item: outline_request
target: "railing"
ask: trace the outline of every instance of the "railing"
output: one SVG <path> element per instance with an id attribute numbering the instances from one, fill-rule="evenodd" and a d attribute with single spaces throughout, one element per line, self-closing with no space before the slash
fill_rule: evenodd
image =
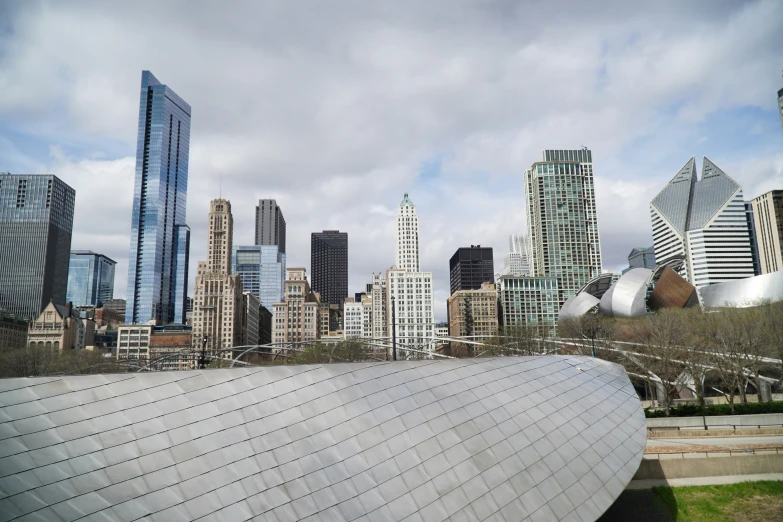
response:
<path id="1" fill-rule="evenodd" d="M 774 424 L 707 424 L 706 429 L 704 425 L 696 426 L 671 426 L 647 427 L 648 431 L 658 431 L 675 430 L 680 431 L 720 429 L 725 429 L 729 427 L 735 431 L 739 428 L 740 429 L 744 428 L 751 429 L 760 429 L 770 427 L 783 427 L 783 423 L 776 423 Z"/>
<path id="2" fill-rule="evenodd" d="M 666 458 L 690 458 L 703 457 L 718 457 L 763 454 L 780 454 L 781 448 L 762 448 L 734 449 L 728 448 L 724 450 L 697 451 L 669 452 L 644 453 L 643 458 L 662 460 L 661 459 L 662 454 Z"/>

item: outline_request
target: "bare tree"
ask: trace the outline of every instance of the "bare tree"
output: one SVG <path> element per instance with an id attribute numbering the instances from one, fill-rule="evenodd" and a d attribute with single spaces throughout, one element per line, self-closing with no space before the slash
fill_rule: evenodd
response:
<path id="1" fill-rule="evenodd" d="M 615 338 L 616 328 L 614 319 L 594 313 L 590 313 L 577 317 L 570 317 L 560 320 L 558 324 L 558 333 L 561 338 L 581 340 L 579 344 L 572 345 L 576 352 L 584 355 L 601 356 L 605 358 L 612 358 L 608 353 L 602 353 Z"/>
<path id="2" fill-rule="evenodd" d="M 767 303 L 762 306 L 763 315 L 762 320 L 762 329 L 766 344 L 770 353 L 770 357 L 774 357 L 782 361 L 781 368 L 783 370 L 783 302 Z"/>
<path id="3" fill-rule="evenodd" d="M 722 310 L 706 313 L 703 319 L 703 327 L 704 339 L 710 358 L 711 364 L 714 369 L 720 383 L 723 387 L 729 403 L 730 413 L 734 414 L 734 402 L 738 392 L 740 393 L 745 382 L 745 344 L 743 340 L 744 334 L 738 320 L 738 308 L 727 308 Z"/>
<path id="4" fill-rule="evenodd" d="M 687 327 L 680 310 L 665 309 L 633 322 L 631 328 L 633 339 L 639 345 L 625 356 L 629 364 L 639 369 L 645 374 L 650 376 L 662 396 L 661 402 L 667 416 L 679 389 L 686 383 L 684 358 L 687 357 L 688 351 L 686 344 L 689 335 Z"/>
<path id="5" fill-rule="evenodd" d="M 20 377 L 54 375 L 92 373 L 113 373 L 129 371 L 127 367 L 112 360 L 105 358 L 103 352 L 88 350 L 62 350 L 43 347 L 31 347 L 27 346 L 21 349 L 0 353 L 0 377 Z"/>
<path id="6" fill-rule="evenodd" d="M 487 340 L 484 347 L 483 352 L 484 356 L 538 355 L 543 352 L 542 339 L 542 329 L 536 326 L 530 325 L 511 325 L 501 328 L 498 335 Z"/>
<path id="7" fill-rule="evenodd" d="M 767 330 L 765 322 L 765 316 L 768 310 L 768 303 L 760 302 L 751 307 L 731 309 L 727 310 L 729 318 L 736 322 L 736 328 L 744 355 L 743 374 L 746 383 L 752 382 L 757 391 L 757 398 L 759 403 L 763 402 L 762 394 L 763 382 L 761 372 L 772 366 L 769 361 L 774 355 L 774 351 L 770 349 L 767 336 Z M 744 403 L 746 401 L 744 388 L 741 392 Z"/>
<path id="8" fill-rule="evenodd" d="M 709 352 L 711 345 L 709 338 L 709 329 L 705 327 L 704 315 L 699 306 L 679 312 L 689 332 L 687 347 L 680 356 L 686 373 L 693 380 L 693 386 L 688 388 L 693 392 L 702 409 L 706 406 L 706 395 L 705 384 L 709 374 L 713 370 L 712 363 L 712 358 Z"/>

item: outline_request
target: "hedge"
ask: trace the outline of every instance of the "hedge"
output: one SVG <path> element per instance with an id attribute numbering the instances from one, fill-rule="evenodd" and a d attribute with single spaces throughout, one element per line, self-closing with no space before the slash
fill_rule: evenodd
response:
<path id="1" fill-rule="evenodd" d="M 702 409 L 700 406 L 691 404 L 683 404 L 670 407 L 670 417 L 681 417 L 731 415 L 729 404 L 708 405 Z M 783 413 L 783 401 L 777 401 L 775 402 L 767 402 L 761 403 L 755 402 L 744 404 L 738 402 L 734 404 L 734 415 L 777 413 Z M 647 418 L 654 418 L 667 417 L 664 409 L 648 409 L 644 411 Z"/>

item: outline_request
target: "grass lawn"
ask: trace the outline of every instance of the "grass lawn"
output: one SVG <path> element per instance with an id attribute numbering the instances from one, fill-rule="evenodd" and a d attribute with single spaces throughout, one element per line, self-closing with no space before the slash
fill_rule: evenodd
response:
<path id="1" fill-rule="evenodd" d="M 630 521 L 641 522 L 653 521 L 670 522 L 736 522 L 783 521 L 783 481 L 762 481 L 726 485 L 679 487 L 657 487 L 651 490 L 625 491 L 610 509 L 600 518 L 600 522 Z"/>
<path id="2" fill-rule="evenodd" d="M 687 522 L 783 521 L 783 481 L 763 481 L 761 482 L 749 482 L 726 485 L 679 487 L 675 488 L 657 487 L 652 490 L 667 505 L 678 521 Z"/>

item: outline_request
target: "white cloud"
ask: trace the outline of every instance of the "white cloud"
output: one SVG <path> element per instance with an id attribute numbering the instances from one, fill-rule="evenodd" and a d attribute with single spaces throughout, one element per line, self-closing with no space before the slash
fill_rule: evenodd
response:
<path id="1" fill-rule="evenodd" d="M 696 149 L 709 156 L 719 147 L 725 171 L 755 191 L 781 179 L 780 159 L 769 145 L 733 154 L 702 124 L 716 112 L 756 106 L 774 119 L 780 50 L 783 46 L 783 6 L 780 2 L 653 4 L 642 10 L 618 0 L 596 6 L 583 3 L 460 2 L 403 2 L 375 4 L 350 0 L 336 3 L 236 2 L 229 7 L 215 2 L 25 2 L 8 9 L 8 32 L 0 35 L 0 129 L 14 131 L 0 141 L 0 159 L 21 170 L 41 165 L 77 188 L 74 248 L 91 248 L 126 264 L 141 69 L 149 69 L 193 106 L 188 207 L 193 262 L 203 259 L 208 201 L 221 192 L 233 202 L 236 244 L 253 241 L 254 206 L 259 198 L 276 197 L 288 221 L 289 263 L 308 266 L 310 232 L 333 228 L 349 232 L 350 292 L 360 290 L 371 274 L 393 264 L 393 215 L 403 192 L 410 192 L 421 216 L 422 268 L 435 271 L 437 298 L 445 303 L 449 258 L 457 247 L 479 243 L 492 246 L 499 261 L 505 252 L 507 235 L 524 230 L 522 172 L 548 148 L 590 147 L 594 152 L 599 217 L 606 268 L 620 268 L 630 248 L 650 243 L 648 201 Z M 63 148 L 61 156 L 32 155 L 22 142 L 35 141 Z M 422 164 L 441 157 L 440 173 L 435 178 L 418 176 Z M 117 270 L 117 295 L 125 294 L 125 267 Z"/>

